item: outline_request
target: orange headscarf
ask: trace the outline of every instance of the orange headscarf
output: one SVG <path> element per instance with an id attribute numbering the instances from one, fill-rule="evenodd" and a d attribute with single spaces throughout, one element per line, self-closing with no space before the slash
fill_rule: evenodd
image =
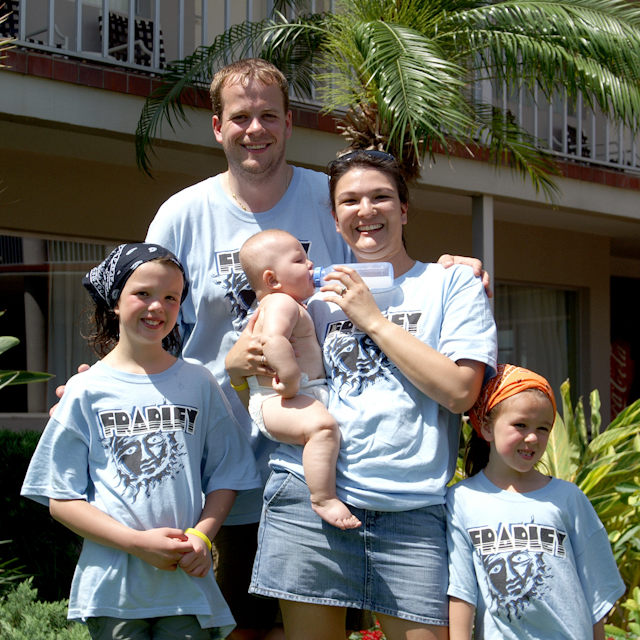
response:
<path id="1" fill-rule="evenodd" d="M 475 431 L 482 437 L 481 427 L 485 420 L 487 414 L 500 402 L 516 394 L 529 389 L 539 389 L 549 397 L 553 407 L 554 417 L 557 409 L 553 391 L 545 378 L 529 370 L 509 364 L 499 364 L 497 368 L 497 375 L 489 380 L 483 387 L 475 404 L 469 412 L 469 417 Z"/>

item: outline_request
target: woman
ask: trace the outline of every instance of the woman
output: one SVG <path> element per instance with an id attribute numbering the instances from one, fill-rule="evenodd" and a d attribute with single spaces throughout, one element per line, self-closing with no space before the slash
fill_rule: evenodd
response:
<path id="1" fill-rule="evenodd" d="M 342 266 L 309 305 L 323 352 L 331 396 L 329 410 L 341 426 L 342 442 L 337 471 L 338 495 L 362 522 L 361 528 L 343 531 L 325 524 L 312 510 L 302 470 L 301 447 L 281 445 L 271 459 L 272 475 L 267 485 L 251 592 L 279 598 L 288 640 L 333 640 L 344 636 L 345 607 L 374 610 L 388 639 L 434 640 L 447 638 L 447 569 L 444 508 L 445 485 L 453 474 L 458 446 L 458 414 L 472 407 L 481 387 L 486 366 L 492 376 L 496 357 L 496 327 L 481 283 L 466 266 L 449 269 L 417 262 L 406 253 L 402 236 L 408 209 L 408 190 L 393 156 L 378 151 L 355 151 L 329 165 L 330 192 L 336 228 L 360 262 L 387 261 L 393 264 L 396 279 L 392 291 L 373 295 L 353 270 Z"/>

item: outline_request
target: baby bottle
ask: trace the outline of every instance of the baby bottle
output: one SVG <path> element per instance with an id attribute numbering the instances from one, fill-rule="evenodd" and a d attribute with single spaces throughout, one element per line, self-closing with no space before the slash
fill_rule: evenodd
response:
<path id="1" fill-rule="evenodd" d="M 354 263 L 342 265 L 353 269 L 360 275 L 364 282 L 372 292 L 382 291 L 390 289 L 393 285 L 394 277 L 394 273 L 392 264 L 387 262 L 376 262 L 372 263 Z M 317 288 L 324 286 L 327 282 L 325 278 L 327 274 L 336 271 L 334 264 L 328 267 L 316 267 L 314 270 L 314 283 Z"/>

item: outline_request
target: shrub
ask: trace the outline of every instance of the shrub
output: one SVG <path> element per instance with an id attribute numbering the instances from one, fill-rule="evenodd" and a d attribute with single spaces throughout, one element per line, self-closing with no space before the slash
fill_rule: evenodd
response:
<path id="1" fill-rule="evenodd" d="M 16 586 L 4 596 L 0 598 L 0 637 L 4 640 L 89 640 L 90 637 L 87 628 L 80 624 L 68 621 L 66 617 L 68 601 L 64 600 L 56 602 L 45 602 L 37 600 L 37 590 L 33 588 L 31 578 Z"/>
<path id="2" fill-rule="evenodd" d="M 10 540 L 0 547 L 0 564 L 16 557 L 23 573 L 34 576 L 33 584 L 44 601 L 56 601 L 68 597 L 71 581 L 78 556 L 81 540 L 78 536 L 52 518 L 44 506 L 20 497 L 20 490 L 27 468 L 40 436 L 37 432 L 26 431 L 18 433 L 0 429 L 0 474 L 2 526 L 2 537 Z"/>
<path id="3" fill-rule="evenodd" d="M 14 583 L 29 576 L 23 572 L 24 566 L 18 565 L 18 558 L 12 558 L 8 560 L 2 560 L 1 558 L 2 554 L 0 552 L 0 596 L 14 585 Z M 0 545 L 5 545 L 10 543 L 12 541 L 0 541 Z"/>

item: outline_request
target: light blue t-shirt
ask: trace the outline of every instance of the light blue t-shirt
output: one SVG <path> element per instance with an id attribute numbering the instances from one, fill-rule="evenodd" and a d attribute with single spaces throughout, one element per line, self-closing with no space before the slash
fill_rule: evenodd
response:
<path id="1" fill-rule="evenodd" d="M 329 411 L 340 426 L 342 440 L 337 466 L 337 492 L 340 499 L 353 506 L 383 511 L 404 511 L 444 502 L 447 483 L 454 473 L 459 440 L 459 418 L 417 389 L 366 334 L 356 329 L 337 305 L 323 301 L 321 292 L 309 301 L 308 308 L 315 322 L 317 336 L 322 346 L 330 393 Z M 392 291 L 375 294 L 376 302 L 387 318 L 436 350 L 454 360 L 468 359 L 487 364 L 487 375 L 494 375 L 497 354 L 496 327 L 481 280 L 475 277 L 469 267 L 458 266 L 446 269 L 439 265 L 417 263 L 405 274 L 395 280 Z M 281 445 L 272 457 L 272 466 L 290 471 L 303 479 L 302 447 Z"/>
<path id="2" fill-rule="evenodd" d="M 191 286 L 187 297 L 181 307 L 179 322 L 185 359 L 203 364 L 212 372 L 227 395 L 235 415 L 249 439 L 265 483 L 269 473 L 268 464 L 269 456 L 277 445 L 262 435 L 231 388 L 224 367 L 224 359 L 255 309 L 256 299 L 241 268 L 238 257 L 240 248 L 249 237 L 263 230 L 273 228 L 284 229 L 298 238 L 316 267 L 352 261 L 348 249 L 337 232 L 330 211 L 327 175 L 294 166 L 293 177 L 285 195 L 272 210 L 255 214 L 243 210 L 227 196 L 220 184 L 218 175 L 179 192 L 163 204 L 149 228 L 146 240 L 163 246 L 175 253 L 183 265 Z M 262 504 L 262 490 L 239 495 L 226 524 L 243 524 L 259 521 Z"/>
<path id="3" fill-rule="evenodd" d="M 100 361 L 89 370 L 70 379 L 55 415 L 48 423 L 32 459 L 20 494 L 48 506 L 49 498 L 64 500 L 85 500 L 128 527 L 143 530 L 160 527 L 187 528 L 195 526 L 200 518 L 204 495 L 219 489 L 248 490 L 260 485 L 260 478 L 249 443 L 230 413 L 227 402 L 210 372 L 201 366 L 179 360 L 164 372 L 150 376 L 121 372 Z M 220 627 L 224 638 L 235 623 L 210 570 L 205 578 L 193 578 L 179 569 L 173 572 L 158 570 L 137 557 L 85 539 L 71 588 L 68 618 L 78 620 L 101 616 L 131 619 L 195 614 L 203 628 Z"/>
<path id="4" fill-rule="evenodd" d="M 482 472 L 449 488 L 447 496 L 447 528 L 450 583 L 448 594 L 476 606 L 475 639 L 480 640 L 583 640 L 593 637 L 593 625 L 605 616 L 625 590 L 604 528 L 588 499 L 574 484 L 554 478 L 542 489 L 523 494 L 500 490 Z"/>

